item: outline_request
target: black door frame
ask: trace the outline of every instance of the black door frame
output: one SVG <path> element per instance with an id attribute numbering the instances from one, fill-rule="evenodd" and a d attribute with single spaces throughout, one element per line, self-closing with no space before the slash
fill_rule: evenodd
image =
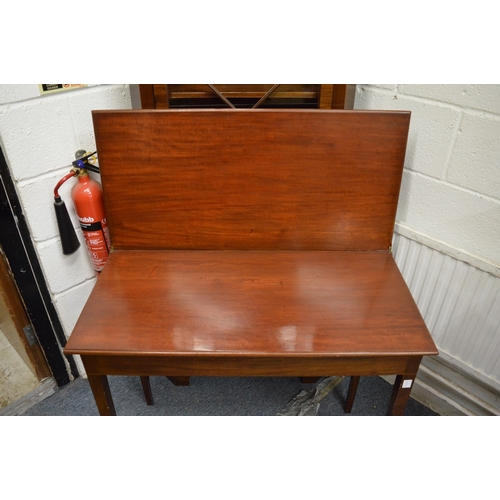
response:
<path id="1" fill-rule="evenodd" d="M 39 262 L 13 180 L 1 147 L 0 148 L 0 249 L 5 256 L 33 327 L 52 374 L 58 386 L 63 386 L 79 376 L 75 362 L 72 356 L 66 356 L 61 352 L 66 343 L 66 337 L 61 322 L 54 305 Z"/>

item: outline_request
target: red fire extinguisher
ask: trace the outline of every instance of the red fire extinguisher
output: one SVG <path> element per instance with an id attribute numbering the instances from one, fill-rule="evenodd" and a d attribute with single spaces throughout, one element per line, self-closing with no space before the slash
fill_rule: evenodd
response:
<path id="1" fill-rule="evenodd" d="M 89 175 L 88 170 L 99 172 L 98 168 L 88 163 L 88 158 L 96 153 L 92 153 L 75 161 L 70 173 L 65 176 L 59 181 L 54 190 L 54 205 L 60 234 L 63 253 L 67 255 L 77 250 L 80 245 L 64 203 L 59 196 L 58 190 L 62 184 L 72 177 L 77 177 L 77 182 L 72 189 L 71 195 L 85 240 L 89 256 L 95 271 L 99 273 L 103 269 L 108 257 L 110 249 L 110 239 L 104 207 L 102 189 L 99 183 L 92 179 Z"/>

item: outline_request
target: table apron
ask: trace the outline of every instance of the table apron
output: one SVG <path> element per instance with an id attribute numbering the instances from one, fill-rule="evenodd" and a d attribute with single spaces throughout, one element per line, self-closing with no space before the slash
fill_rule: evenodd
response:
<path id="1" fill-rule="evenodd" d="M 332 357 L 310 357 L 260 356 L 256 355 L 248 356 L 235 355 L 211 356 L 190 355 L 185 356 L 153 355 L 144 356 L 138 355 L 81 355 L 87 375 L 181 376 L 270 376 L 274 377 L 285 376 L 316 376 L 353 375 L 363 376 L 370 375 L 416 375 L 422 355 L 407 355 L 391 356 L 387 355 Z"/>

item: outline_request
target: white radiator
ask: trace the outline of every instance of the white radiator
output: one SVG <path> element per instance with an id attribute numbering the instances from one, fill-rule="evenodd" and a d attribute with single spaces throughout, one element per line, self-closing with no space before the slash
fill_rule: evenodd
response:
<path id="1" fill-rule="evenodd" d="M 439 392 L 445 400 L 450 398 L 460 399 L 455 405 L 457 412 L 444 410 L 443 414 L 500 414 L 500 283 L 499 270 L 487 262 L 481 263 L 479 259 L 451 249 L 407 229 L 397 224 L 393 242 L 393 252 L 396 261 L 440 352 L 439 358 L 424 360 L 419 377 L 431 392 Z M 448 384 L 452 387 L 449 394 L 441 387 Z M 466 398 L 471 400 L 471 409 L 467 410 Z M 479 406 L 485 410 L 477 409 L 477 397 L 481 399 Z M 434 381 L 430 370 L 437 377 Z M 456 369 L 456 378 L 451 374 Z"/>

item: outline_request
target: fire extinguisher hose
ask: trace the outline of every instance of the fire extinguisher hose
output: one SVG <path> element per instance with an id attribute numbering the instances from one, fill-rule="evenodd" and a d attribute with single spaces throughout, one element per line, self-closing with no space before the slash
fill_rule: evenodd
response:
<path id="1" fill-rule="evenodd" d="M 54 198 L 59 199 L 60 197 L 58 191 L 62 184 L 72 177 L 73 177 L 77 174 L 75 172 L 71 171 L 71 172 L 63 177 L 57 184 L 54 189 Z"/>

